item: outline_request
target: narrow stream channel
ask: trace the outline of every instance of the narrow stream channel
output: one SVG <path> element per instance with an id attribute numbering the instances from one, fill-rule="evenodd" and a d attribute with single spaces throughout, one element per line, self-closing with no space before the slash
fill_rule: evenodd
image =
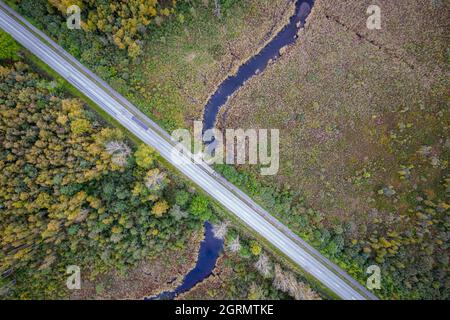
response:
<path id="1" fill-rule="evenodd" d="M 188 291 L 196 285 L 211 275 L 217 260 L 223 248 L 223 240 L 214 237 L 213 228 L 210 222 L 205 222 L 204 226 L 205 230 L 205 235 L 204 239 L 201 243 L 197 262 L 195 268 L 188 273 L 183 280 L 182 284 L 173 291 L 163 292 L 156 296 L 148 298 L 147 300 L 171 300 L 180 294 Z"/>
<path id="2" fill-rule="evenodd" d="M 297 0 L 295 5 L 296 7 L 294 15 L 290 19 L 289 23 L 256 55 L 250 59 L 238 69 L 237 73 L 229 77 L 221 83 L 217 90 L 212 96 L 205 107 L 203 119 L 203 131 L 214 128 L 217 115 L 220 109 L 227 101 L 230 96 L 243 86 L 244 83 L 253 76 L 265 70 L 270 60 L 275 61 L 280 55 L 280 49 L 295 42 L 299 29 L 303 27 L 314 3 L 314 0 Z"/>
<path id="3" fill-rule="evenodd" d="M 242 87 L 245 82 L 253 76 L 263 71 L 267 66 L 270 60 L 274 61 L 280 57 L 280 49 L 295 42 L 299 29 L 303 27 L 314 3 L 314 0 L 297 0 L 295 4 L 296 9 L 288 24 L 257 54 L 240 67 L 235 75 L 229 77 L 221 83 L 216 92 L 212 95 L 205 108 L 204 114 L 203 131 L 213 128 L 215 125 L 217 115 L 220 109 L 227 101 L 228 97 Z M 217 260 L 223 248 L 223 241 L 214 237 L 213 233 L 212 226 L 209 222 L 205 222 L 205 238 L 201 243 L 198 260 L 195 267 L 184 278 L 182 284 L 173 291 L 163 292 L 156 296 L 148 298 L 148 300 L 168 300 L 176 298 L 178 295 L 186 292 L 211 275 Z"/>

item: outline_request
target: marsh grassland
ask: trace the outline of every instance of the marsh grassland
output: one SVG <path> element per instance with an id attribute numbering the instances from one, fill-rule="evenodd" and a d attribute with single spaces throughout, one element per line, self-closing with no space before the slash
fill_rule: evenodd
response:
<path id="1" fill-rule="evenodd" d="M 384 275 L 381 296 L 395 298 L 449 297 L 448 248 L 449 244 L 448 167 L 449 152 L 448 75 L 448 36 L 449 6 L 443 2 L 417 1 L 375 1 L 382 9 L 382 30 L 366 29 L 366 10 L 371 1 L 342 1 L 318 0 L 308 21 L 298 40 L 278 61 L 267 68 L 263 74 L 253 78 L 223 108 L 218 124 L 223 128 L 279 128 L 281 133 L 281 164 L 279 175 L 264 180 L 256 175 L 228 173 L 228 177 L 241 184 L 291 227 L 361 280 L 365 280 L 364 269 L 373 264 L 381 266 Z M 267 189 L 252 186 L 256 180 Z M 246 172 L 258 172 L 253 168 L 240 168 Z"/>

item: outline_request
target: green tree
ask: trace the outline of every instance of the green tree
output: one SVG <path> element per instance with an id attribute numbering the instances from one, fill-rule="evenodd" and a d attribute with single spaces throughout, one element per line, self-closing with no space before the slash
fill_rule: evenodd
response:
<path id="1" fill-rule="evenodd" d="M 201 219 L 203 221 L 209 220 L 210 219 L 212 215 L 212 211 L 209 207 L 209 199 L 202 195 L 196 195 L 192 200 L 192 201 L 189 207 L 189 212 Z"/>
<path id="2" fill-rule="evenodd" d="M 175 196 L 175 201 L 178 206 L 185 209 L 190 199 L 190 194 L 184 190 L 178 190 Z"/>
<path id="3" fill-rule="evenodd" d="M 5 32 L 1 30 L 0 31 L 0 59 L 2 59 L 17 60 L 18 56 L 17 56 L 19 49 L 20 51 L 20 47 L 17 43 L 10 35 Z"/>

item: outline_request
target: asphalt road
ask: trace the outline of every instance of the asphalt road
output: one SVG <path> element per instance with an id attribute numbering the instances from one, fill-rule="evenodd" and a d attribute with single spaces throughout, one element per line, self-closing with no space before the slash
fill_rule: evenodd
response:
<path id="1" fill-rule="evenodd" d="M 237 188 L 224 179 L 201 160 L 191 161 L 189 155 L 178 155 L 174 160 L 173 153 L 175 143 L 168 134 L 136 108 L 129 102 L 86 68 L 45 35 L 0 1 L 0 27 L 11 35 L 20 43 L 43 61 L 141 140 L 155 149 L 168 161 L 187 177 L 240 219 L 244 223 L 268 241 L 291 260 L 326 286 L 342 299 L 356 300 L 375 299 L 377 298 L 344 272 L 297 236 Z"/>

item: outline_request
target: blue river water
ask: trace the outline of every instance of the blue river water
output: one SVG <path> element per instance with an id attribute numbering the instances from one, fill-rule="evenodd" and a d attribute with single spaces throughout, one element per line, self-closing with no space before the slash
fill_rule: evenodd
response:
<path id="1" fill-rule="evenodd" d="M 228 77 L 218 88 L 206 105 L 204 113 L 204 122 L 203 132 L 214 127 L 217 115 L 220 109 L 226 102 L 228 98 L 243 85 L 246 81 L 266 68 L 270 60 L 275 61 L 279 56 L 280 49 L 295 42 L 299 29 L 303 27 L 314 3 L 314 0 L 297 0 L 295 4 L 296 8 L 294 14 L 287 25 L 257 54 L 240 67 L 235 75 Z M 213 233 L 212 226 L 209 222 L 205 222 L 205 237 L 201 244 L 198 259 L 195 268 L 188 273 L 183 280 L 182 284 L 173 291 L 168 292 L 164 292 L 156 296 L 148 298 L 148 300 L 168 300 L 173 299 L 178 295 L 188 291 L 206 278 L 211 275 L 217 260 L 223 248 L 223 241 L 214 237 Z"/>
<path id="2" fill-rule="evenodd" d="M 221 107 L 227 102 L 228 98 L 242 86 L 246 81 L 266 68 L 270 60 L 274 61 L 280 56 L 279 51 L 282 48 L 295 42 L 299 29 L 303 27 L 314 3 L 314 0 L 297 0 L 295 6 L 296 6 L 295 13 L 290 19 L 289 23 L 256 55 L 250 59 L 238 69 L 237 73 L 229 77 L 221 83 L 216 92 L 212 95 L 205 108 L 203 118 L 203 131 L 214 128 L 217 115 Z"/>
<path id="3" fill-rule="evenodd" d="M 204 239 L 201 243 L 197 262 L 195 268 L 188 273 L 183 280 L 182 284 L 173 291 L 168 292 L 164 292 L 154 297 L 149 298 L 148 300 L 169 300 L 173 299 L 178 295 L 188 291 L 194 287 L 198 283 L 202 281 L 211 275 L 214 268 L 215 268 L 216 262 L 223 248 L 223 240 L 215 238 L 213 232 L 213 227 L 209 222 L 205 222 L 204 226 L 205 230 L 205 235 Z"/>

